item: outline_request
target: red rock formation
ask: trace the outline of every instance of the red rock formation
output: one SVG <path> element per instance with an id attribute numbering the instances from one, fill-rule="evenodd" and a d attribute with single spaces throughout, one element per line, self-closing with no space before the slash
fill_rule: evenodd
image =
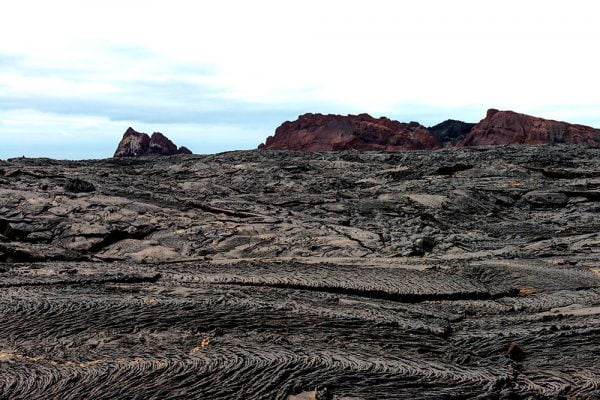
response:
<path id="1" fill-rule="evenodd" d="M 177 154 L 178 147 L 170 140 L 161 133 L 155 131 L 150 138 L 149 148 L 149 152 L 153 154 L 168 155 Z"/>
<path id="2" fill-rule="evenodd" d="M 152 137 L 145 133 L 141 133 L 136 131 L 130 127 L 126 131 L 115 152 L 114 157 L 132 157 L 156 155 L 193 154 L 188 148 L 182 146 L 178 149 L 174 143 L 162 134 L 158 132 L 153 133 Z"/>
<path id="3" fill-rule="evenodd" d="M 383 117 L 376 119 L 367 114 L 353 115 L 344 116 L 331 114 L 327 115 L 309 113 L 302 115 L 296 120 L 292 122 L 287 121 L 277 128 L 274 136 L 269 136 L 264 144 L 259 145 L 259 149 L 297 150 L 304 151 L 334 151 L 352 149 L 364 151 L 373 150 L 395 151 L 400 150 L 421 150 L 438 148 L 437 141 L 429 131 L 418 123 L 413 122 L 406 124 Z"/>
<path id="4" fill-rule="evenodd" d="M 117 149 L 113 157 L 131 157 L 140 156 L 144 155 L 147 151 L 149 146 L 150 138 L 147 134 L 138 132 L 133 129 L 129 127 L 124 134 L 122 139 L 119 144 Z"/>
<path id="5" fill-rule="evenodd" d="M 558 143 L 590 145 L 595 146 L 600 145 L 600 130 L 586 126 L 539 118 L 510 111 L 501 111 L 489 109 L 486 118 L 479 122 L 458 145 L 459 147 L 491 145 L 526 144 L 553 144 Z"/>

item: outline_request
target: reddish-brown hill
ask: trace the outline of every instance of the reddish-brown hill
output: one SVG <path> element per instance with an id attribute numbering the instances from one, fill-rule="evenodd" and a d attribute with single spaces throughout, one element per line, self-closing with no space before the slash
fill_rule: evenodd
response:
<path id="1" fill-rule="evenodd" d="M 292 122 L 286 121 L 276 129 L 274 136 L 268 136 L 267 141 L 258 148 L 270 149 L 312 151 L 333 151 L 353 149 L 365 151 L 374 150 L 394 151 L 399 150 L 426 150 L 435 149 L 439 147 L 435 138 L 426 128 L 415 122 L 403 123 L 383 117 L 377 119 L 365 114 L 344 116 L 331 114 L 327 115 L 309 113 L 302 115 L 296 120 Z"/>
<path id="2" fill-rule="evenodd" d="M 539 118 L 510 111 L 500 111 L 490 108 L 485 119 L 476 124 L 462 141 L 457 145 L 461 147 L 491 145 L 528 144 L 532 145 L 539 144 L 554 144 L 558 143 L 591 145 L 596 146 L 600 145 L 600 130 L 587 126 Z"/>
<path id="3" fill-rule="evenodd" d="M 294 121 L 287 121 L 277 128 L 274 135 L 268 137 L 265 143 L 260 145 L 258 149 L 296 150 L 301 151 L 335 151 L 352 149 L 361 151 L 376 150 L 392 151 L 405 150 L 429 150 L 449 146 L 469 147 L 474 146 L 522 144 L 530 145 L 561 143 L 600 146 L 600 130 L 587 126 L 539 118 L 510 111 L 501 111 L 490 109 L 485 118 L 475 125 L 453 120 L 449 120 L 428 129 L 416 122 L 404 123 L 389 119 L 385 117 L 374 118 L 367 114 L 341 116 L 343 115 L 303 114 Z"/>

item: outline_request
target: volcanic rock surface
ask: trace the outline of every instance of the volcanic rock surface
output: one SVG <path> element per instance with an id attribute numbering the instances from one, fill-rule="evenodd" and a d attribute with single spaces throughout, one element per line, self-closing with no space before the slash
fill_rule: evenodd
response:
<path id="1" fill-rule="evenodd" d="M 438 147 L 437 141 L 427 129 L 417 123 L 403 123 L 383 117 L 376 119 L 367 114 L 342 116 L 330 114 L 308 114 L 300 115 L 294 122 L 287 121 L 277 128 L 274 136 L 268 137 L 265 143 L 258 148 L 263 149 L 278 149 L 308 151 L 331 151 L 352 149 L 359 150 L 385 150 L 389 151 L 434 149 Z"/>
<path id="2" fill-rule="evenodd" d="M 115 152 L 114 157 L 135 157 L 156 155 L 165 156 L 179 154 L 193 154 L 190 150 L 183 146 L 178 148 L 175 144 L 160 132 L 153 133 L 151 137 L 147 134 L 138 132 L 130 127 L 126 131 Z"/>
<path id="3" fill-rule="evenodd" d="M 486 148 L 451 148 L 433 152 L 340 152 L 320 153 L 252 151 L 201 156 L 118 158 L 94 161 L 58 161 L 46 159 L 14 159 L 0 162 L 0 391 L 8 399 L 57 398 L 107 398 L 306 399 L 437 399 L 460 398 L 499 399 L 594 399 L 600 397 L 600 262 L 600 149 L 560 145 Z"/>
<path id="4" fill-rule="evenodd" d="M 539 118 L 510 111 L 500 111 L 491 108 L 487 113 L 487 117 L 478 123 L 458 145 L 464 147 L 471 146 L 494 145 L 526 144 L 530 145 L 545 144 L 556 144 L 561 143 L 600 146 L 600 130 L 587 126 Z"/>

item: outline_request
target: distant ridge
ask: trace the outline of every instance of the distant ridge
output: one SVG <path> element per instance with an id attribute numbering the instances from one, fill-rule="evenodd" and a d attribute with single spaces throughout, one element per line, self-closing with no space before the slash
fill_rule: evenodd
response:
<path id="1" fill-rule="evenodd" d="M 416 122 L 404 123 L 384 117 L 374 118 L 367 114 L 351 115 L 344 116 L 331 114 L 327 115 L 310 113 L 299 116 L 297 120 L 285 122 L 277 128 L 273 136 L 269 136 L 259 149 L 293 150 L 322 152 L 354 149 L 359 151 L 380 150 L 387 151 L 410 150 L 432 150 L 449 146 L 466 147 L 475 146 L 520 144 L 529 145 L 565 143 L 592 146 L 600 146 L 600 130 L 587 126 L 545 119 L 509 111 L 489 109 L 485 118 L 478 123 L 470 123 L 454 120 L 447 120 L 434 126 L 427 128 Z"/>
<path id="2" fill-rule="evenodd" d="M 342 116 L 336 115 L 310 114 L 300 115 L 296 121 L 283 123 L 276 131 L 274 136 L 269 136 L 264 144 L 258 148 L 315 151 L 331 151 L 351 149 L 364 150 L 430 150 L 440 147 L 431 133 L 423 126 L 415 122 L 403 123 L 383 117 L 376 119 L 367 114 Z"/>
<path id="3" fill-rule="evenodd" d="M 556 144 L 560 143 L 596 146 L 600 145 L 600 130 L 587 126 L 545 119 L 509 111 L 501 111 L 494 109 L 489 109 L 485 118 L 476 125 L 458 145 L 462 147 L 491 145 L 527 144 L 531 145 L 542 144 Z"/>

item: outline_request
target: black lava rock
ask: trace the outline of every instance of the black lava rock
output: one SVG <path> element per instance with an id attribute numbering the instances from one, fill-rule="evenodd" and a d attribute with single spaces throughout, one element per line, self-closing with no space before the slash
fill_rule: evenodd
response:
<path id="1" fill-rule="evenodd" d="M 65 191 L 73 193 L 88 192 L 93 192 L 96 190 L 95 186 L 91 183 L 76 178 L 74 179 L 68 179 L 64 187 Z"/>

